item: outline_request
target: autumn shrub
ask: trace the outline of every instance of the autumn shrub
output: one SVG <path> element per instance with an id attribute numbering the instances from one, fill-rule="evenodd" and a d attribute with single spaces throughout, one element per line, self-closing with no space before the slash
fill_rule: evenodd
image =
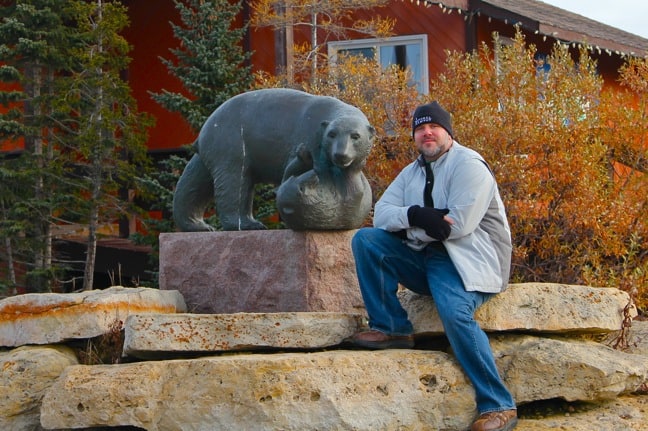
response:
<path id="1" fill-rule="evenodd" d="M 364 170 L 371 183 L 375 201 L 401 168 L 417 156 L 411 138 L 410 115 L 418 104 L 436 99 L 452 113 L 457 140 L 481 153 L 489 163 L 497 179 L 506 205 L 514 242 L 512 282 L 549 282 L 618 287 L 630 293 L 642 311 L 648 308 L 648 264 L 646 211 L 648 190 L 646 179 L 646 106 L 648 102 L 648 68 L 645 60 L 631 60 L 620 73 L 625 91 L 607 92 L 596 70 L 596 63 L 584 48 L 575 53 L 558 43 L 547 58 L 551 69 L 535 69 L 535 46 L 528 46 L 519 32 L 511 44 L 502 44 L 495 38 L 494 49 L 484 45 L 474 53 L 448 52 L 444 73 L 431 80 L 429 96 L 418 95 L 408 72 L 395 68 L 383 69 L 373 61 L 357 58 L 342 58 L 321 68 L 317 76 L 304 81 L 295 78 L 258 76 L 257 86 L 288 86 L 312 93 L 333 96 L 361 108 L 378 131 L 375 146 Z"/>
<path id="2" fill-rule="evenodd" d="M 618 287 L 631 293 L 640 308 L 645 311 L 648 305 L 648 263 L 646 210 L 648 190 L 646 179 L 646 108 L 648 75 L 645 60 L 631 60 L 620 75 L 626 91 L 606 91 L 592 59 L 584 47 L 574 55 L 567 46 L 556 44 L 547 59 L 551 69 L 537 69 L 534 65 L 535 47 L 527 45 L 519 32 L 511 45 L 495 43 L 492 50 L 485 45 L 476 53 L 448 53 L 445 72 L 431 83 L 430 98 L 438 100 L 452 112 L 457 140 L 479 151 L 489 162 L 498 180 L 507 208 L 514 241 L 512 281 L 533 281 Z"/>

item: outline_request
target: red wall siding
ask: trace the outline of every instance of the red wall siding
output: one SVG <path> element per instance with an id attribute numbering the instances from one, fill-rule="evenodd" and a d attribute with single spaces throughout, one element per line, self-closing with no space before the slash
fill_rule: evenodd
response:
<path id="1" fill-rule="evenodd" d="M 161 62 L 159 57 L 170 58 L 169 48 L 177 46 L 178 42 L 174 37 L 169 21 L 177 22 L 179 17 L 172 1 L 168 0 L 161 0 L 154 3 L 140 0 L 130 0 L 123 3 L 128 7 L 131 24 L 124 35 L 133 47 L 130 55 L 133 59 L 130 65 L 127 78 L 137 101 L 139 110 L 150 114 L 156 118 L 156 124 L 149 132 L 148 146 L 150 150 L 169 149 L 178 148 L 193 141 L 195 137 L 189 126 L 183 119 L 180 114 L 169 112 L 150 97 L 149 91 L 158 92 L 164 89 L 174 92 L 182 91 L 182 86 L 179 80 L 169 74 L 166 68 Z"/>
<path id="2" fill-rule="evenodd" d="M 133 59 L 128 72 L 128 79 L 140 110 L 151 114 L 157 119 L 156 125 L 150 129 L 148 146 L 152 150 L 176 149 L 193 141 L 196 136 L 179 114 L 169 112 L 150 98 L 149 92 L 158 92 L 164 89 L 175 92 L 183 90 L 179 80 L 169 75 L 164 65 L 160 62 L 159 57 L 170 58 L 169 48 L 177 46 L 178 42 L 174 37 L 169 22 L 179 22 L 179 17 L 172 0 L 158 0 L 153 7 L 151 3 L 139 0 L 128 0 L 124 3 L 129 9 L 131 24 L 124 35 L 134 47 L 130 54 Z M 360 12 L 355 15 L 359 18 L 366 18 L 378 13 L 384 16 L 388 15 L 396 19 L 394 34 L 399 35 L 428 34 L 428 54 L 430 77 L 441 71 L 445 60 L 445 50 L 465 50 L 465 36 L 463 15 L 456 13 L 444 14 L 439 7 L 423 7 L 407 1 L 394 1 L 387 7 L 378 9 L 373 12 Z M 254 71 L 262 70 L 269 73 L 275 73 L 275 48 L 274 31 L 269 28 L 257 29 L 252 27 L 249 31 L 249 47 L 253 54 L 251 59 Z M 308 41 L 310 37 L 308 28 L 303 26 L 295 28 L 294 37 L 296 43 Z"/>
<path id="3" fill-rule="evenodd" d="M 19 140 L 14 140 L 4 139 L 0 141 L 0 152 L 7 152 L 20 151 L 24 149 L 24 142 L 22 138 L 17 139 Z M 16 85 L 11 85 L 4 83 L 0 82 L 0 90 L 5 91 L 17 91 L 21 90 L 20 86 Z M 6 108 L 2 105 L 0 105 L 0 113 L 5 113 L 16 104 L 10 104 L 8 108 Z"/>

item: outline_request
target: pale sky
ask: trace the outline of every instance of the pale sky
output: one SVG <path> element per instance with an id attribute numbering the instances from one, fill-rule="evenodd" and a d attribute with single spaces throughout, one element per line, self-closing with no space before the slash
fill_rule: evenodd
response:
<path id="1" fill-rule="evenodd" d="M 648 27 L 647 23 L 648 15 L 648 1 L 644 0 L 541 0 L 542 2 L 553 5 L 565 10 L 572 12 L 648 39 Z"/>

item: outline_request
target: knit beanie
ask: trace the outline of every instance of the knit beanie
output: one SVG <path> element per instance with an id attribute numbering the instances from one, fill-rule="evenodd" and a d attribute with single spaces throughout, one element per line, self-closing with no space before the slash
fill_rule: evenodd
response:
<path id="1" fill-rule="evenodd" d="M 413 115 L 412 126 L 412 135 L 414 135 L 414 130 L 422 124 L 429 123 L 434 123 L 439 125 L 442 127 L 452 136 L 454 135 L 452 127 L 452 121 L 449 113 L 439 105 L 437 101 L 430 102 L 432 103 L 422 105 L 417 107 Z"/>

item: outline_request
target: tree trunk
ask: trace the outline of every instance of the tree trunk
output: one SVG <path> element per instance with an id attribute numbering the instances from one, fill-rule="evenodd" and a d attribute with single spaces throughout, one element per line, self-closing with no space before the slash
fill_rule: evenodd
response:
<path id="1" fill-rule="evenodd" d="M 33 241 L 33 255 L 31 273 L 26 282 L 28 292 L 50 292 L 51 288 L 47 274 L 51 268 L 47 266 L 47 248 L 50 246 L 47 241 L 47 227 L 49 220 L 41 211 L 37 211 L 35 219 L 28 235 Z M 43 148 L 43 138 L 36 132 L 25 134 L 25 150 L 34 156 L 37 166 L 34 182 L 34 195 L 36 202 L 40 203 L 45 196 L 43 171 L 45 167 Z M 28 78 L 25 88 L 28 98 L 25 102 L 25 116 L 29 125 L 42 115 L 40 106 L 32 101 L 41 95 L 42 78 L 41 80 L 42 67 L 36 64 L 26 68 L 25 74 Z"/>
<path id="2" fill-rule="evenodd" d="M 84 275 L 83 290 L 91 290 L 93 289 L 97 242 L 97 234 L 99 215 L 99 207 L 97 203 L 99 195 L 101 180 L 96 178 L 96 171 L 93 175 L 93 189 L 91 199 L 91 203 L 90 216 L 88 226 L 88 230 L 86 258 L 84 270 Z M 101 174 L 99 170 L 99 177 Z"/>
<path id="3" fill-rule="evenodd" d="M 317 19 L 318 17 L 317 12 L 313 12 L 311 16 L 311 51 L 312 55 L 311 68 L 311 80 L 314 80 L 317 73 L 318 57 L 317 46 L 318 42 L 317 31 L 318 30 L 317 23 Z"/>
<path id="4" fill-rule="evenodd" d="M 97 233 L 99 222 L 99 201 L 102 183 L 102 152 L 101 148 L 104 136 L 103 129 L 103 118 L 102 113 L 104 102 L 102 87 L 98 87 L 94 109 L 98 133 L 97 140 L 97 146 L 91 152 L 91 167 L 92 191 L 91 195 L 86 257 L 83 288 L 85 290 L 93 290 L 94 274 L 96 257 Z M 102 0 L 97 0 L 98 16 L 98 21 L 102 20 Z M 101 37 L 97 43 L 99 53 L 103 52 L 103 45 Z M 97 76 L 101 76 L 102 72 L 101 68 L 97 68 L 95 72 Z"/>
<path id="5" fill-rule="evenodd" d="M 16 275 L 14 266 L 13 253 L 13 247 L 11 239 L 8 235 L 5 238 L 5 251 L 7 258 L 7 273 L 11 286 L 9 293 L 12 296 L 17 294 L 16 284 Z M 6 212 L 6 208 L 3 201 L 2 206 L 2 219 L 7 220 Z"/>

